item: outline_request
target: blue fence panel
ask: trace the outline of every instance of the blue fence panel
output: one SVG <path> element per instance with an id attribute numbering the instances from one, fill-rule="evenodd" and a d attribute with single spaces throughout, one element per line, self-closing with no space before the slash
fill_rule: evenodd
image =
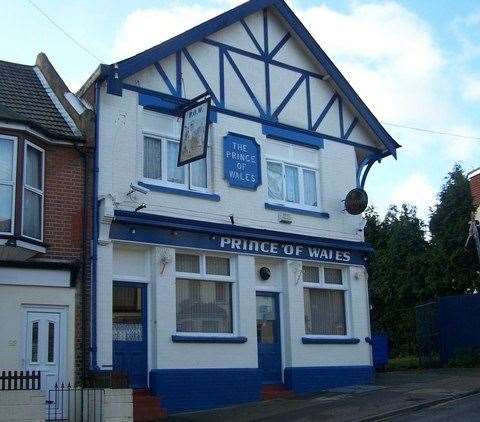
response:
<path id="1" fill-rule="evenodd" d="M 455 357 L 460 352 L 480 350 L 480 294 L 469 295 L 449 296 L 439 298 L 438 303 L 439 324 L 440 336 L 440 355 L 442 363 L 446 363 Z"/>

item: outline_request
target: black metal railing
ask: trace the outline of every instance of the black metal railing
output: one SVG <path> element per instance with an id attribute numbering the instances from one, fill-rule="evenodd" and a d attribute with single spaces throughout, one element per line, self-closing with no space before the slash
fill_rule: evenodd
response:
<path id="1" fill-rule="evenodd" d="M 78 422 L 102 422 L 103 418 L 103 399 L 104 391 L 100 388 L 90 388 L 74 387 L 69 384 L 55 385 L 54 389 L 49 390 L 46 402 L 47 406 L 47 421 Z"/>
<path id="2" fill-rule="evenodd" d="M 40 371 L 8 371 L 2 370 L 0 377 L 0 390 L 37 390 L 41 389 L 41 376 Z"/>

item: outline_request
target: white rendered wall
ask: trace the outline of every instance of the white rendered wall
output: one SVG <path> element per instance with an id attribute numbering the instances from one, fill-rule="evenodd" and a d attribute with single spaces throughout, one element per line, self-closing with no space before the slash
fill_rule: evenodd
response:
<path id="1" fill-rule="evenodd" d="M 75 289 L 71 288 L 0 285 L 0 356 L 1 368 L 7 370 L 24 370 L 24 339 L 26 323 L 26 309 L 32 306 L 42 306 L 42 310 L 51 306 L 54 313 L 60 307 L 65 307 L 67 311 L 67 343 L 66 347 L 67 353 L 66 357 L 67 361 L 65 366 L 67 373 L 66 382 L 74 382 L 75 324 Z"/>
<path id="2" fill-rule="evenodd" d="M 366 282 L 363 268 L 352 266 L 347 268 L 349 290 L 346 304 L 350 319 L 352 337 L 360 339 L 360 343 L 351 345 L 303 344 L 301 339 L 305 336 L 303 283 L 300 272 L 302 260 L 267 259 L 244 255 L 233 255 L 232 264 L 235 269 L 236 282 L 233 290 L 234 322 L 234 335 L 247 337 L 247 342 L 242 344 L 194 343 L 173 343 L 171 337 L 176 331 L 175 248 L 147 247 L 115 242 L 114 250 L 115 274 L 114 279 L 118 281 L 133 281 L 146 282 L 148 286 L 150 309 L 148 313 L 149 341 L 149 369 L 214 368 L 254 368 L 258 366 L 256 334 L 256 291 L 273 291 L 279 293 L 282 343 L 282 367 L 361 365 L 371 365 L 370 347 L 364 340 L 370 335 L 368 319 L 368 306 L 366 292 Z M 271 269 L 271 278 L 267 281 L 259 280 L 258 271 L 263 265 Z M 160 261 L 159 256 L 168 256 L 170 262 L 164 266 Z"/>

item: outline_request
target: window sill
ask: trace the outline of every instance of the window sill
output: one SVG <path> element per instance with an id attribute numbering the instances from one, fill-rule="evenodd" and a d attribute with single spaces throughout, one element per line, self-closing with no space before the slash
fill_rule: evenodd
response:
<path id="1" fill-rule="evenodd" d="M 201 192 L 164 186 L 156 185 L 143 182 L 138 182 L 139 185 L 148 189 L 152 191 L 160 192 L 169 194 L 173 194 L 202 199 L 218 202 L 220 201 L 220 196 L 216 194 Z"/>
<path id="2" fill-rule="evenodd" d="M 199 336 L 187 335 L 180 335 L 172 335 L 172 342 L 193 343 L 243 343 L 247 342 L 247 338 L 242 336 L 213 336 L 203 335 Z"/>
<path id="3" fill-rule="evenodd" d="M 265 205 L 265 209 L 287 212 L 315 217 L 320 218 L 328 219 L 330 217 L 329 213 L 317 211 L 310 210 L 299 208 L 281 205 L 266 202 Z"/>
<path id="4" fill-rule="evenodd" d="M 305 344 L 357 344 L 361 341 L 357 338 L 324 338 L 306 337 L 302 337 L 302 343 Z"/>

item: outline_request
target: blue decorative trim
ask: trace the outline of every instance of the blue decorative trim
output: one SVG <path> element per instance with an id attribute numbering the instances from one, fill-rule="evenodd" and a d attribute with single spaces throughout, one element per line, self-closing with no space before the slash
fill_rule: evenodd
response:
<path id="1" fill-rule="evenodd" d="M 138 184 L 149 189 L 149 190 L 163 193 L 172 194 L 203 199 L 218 202 L 220 201 L 220 196 L 217 194 L 205 193 L 176 188 L 145 183 L 146 182 L 139 182 Z"/>
<path id="2" fill-rule="evenodd" d="M 389 155 L 388 153 L 374 152 L 366 155 L 363 159 L 358 165 L 356 175 L 356 179 L 357 187 L 363 189 L 365 184 L 366 178 L 371 168 L 376 161 L 381 161 L 381 159 Z"/>
<path id="3" fill-rule="evenodd" d="M 175 53 L 176 67 L 176 85 L 177 95 L 182 98 L 182 65 L 181 52 L 180 50 Z"/>
<path id="4" fill-rule="evenodd" d="M 341 96 L 338 96 L 338 104 L 339 122 L 340 132 L 340 136 L 343 140 L 344 136 L 344 129 L 343 110 L 343 104 Z"/>
<path id="5" fill-rule="evenodd" d="M 214 93 L 212 89 L 203 75 L 195 62 L 185 47 L 184 49 L 183 47 L 182 51 L 187 60 L 190 64 L 194 70 L 204 87 L 209 94 L 210 94 L 215 105 L 220 106 L 220 103 Z"/>
<path id="6" fill-rule="evenodd" d="M 182 106 L 184 106 L 187 102 L 187 101 L 177 97 L 170 96 L 164 95 L 166 96 L 153 95 L 150 93 L 145 93 L 139 90 L 138 91 L 139 105 L 143 106 L 145 109 L 154 111 L 174 116 L 178 116 L 181 115 Z M 210 109 L 209 114 L 209 123 L 216 123 L 218 118 L 217 117 L 217 112 Z"/>
<path id="7" fill-rule="evenodd" d="M 272 58 L 276 55 L 285 44 L 291 37 L 290 33 L 287 32 L 287 33 L 279 42 L 270 53 L 268 57 L 271 59 Z"/>
<path id="8" fill-rule="evenodd" d="M 268 20 L 267 7 L 263 8 L 263 22 L 264 48 L 264 52 L 265 56 L 269 57 L 269 50 L 268 31 Z"/>
<path id="9" fill-rule="evenodd" d="M 261 378 L 261 371 L 257 368 L 216 368 L 212 369 L 151 369 L 150 374 L 150 391 L 161 398 L 162 406 L 170 413 L 208 409 L 260 400 L 262 383 Z M 228 360 L 230 352 L 226 353 L 218 352 L 218 360 Z"/>
<path id="10" fill-rule="evenodd" d="M 348 138 L 357 124 L 358 123 L 358 119 L 359 118 L 355 117 L 345 133 L 343 137 L 344 139 L 348 139 Z"/>
<path id="11" fill-rule="evenodd" d="M 257 49 L 260 54 L 263 55 L 264 53 L 261 47 L 251 30 L 246 23 L 243 18 L 241 19 L 240 20 L 240 24 L 241 23 L 245 30 Z"/>
<path id="12" fill-rule="evenodd" d="M 303 82 L 306 76 L 305 75 L 301 75 L 300 77 L 282 101 L 275 111 L 272 116 L 275 119 L 277 119 L 279 115 L 284 108 L 288 102 L 297 91 L 300 86 Z"/>
<path id="13" fill-rule="evenodd" d="M 220 48 L 219 49 L 219 75 L 220 95 L 220 99 L 221 107 L 224 108 L 225 106 L 225 86 L 224 67 L 225 69 L 224 60 L 224 50 Z"/>
<path id="14" fill-rule="evenodd" d="M 264 117 L 265 113 L 257 98 L 255 96 L 252 90 L 243 76 L 240 71 L 236 64 L 228 52 L 229 51 L 225 51 L 225 56 L 229 62 L 237 76 L 241 82 L 254 104 L 258 111 L 260 115 Z"/>
<path id="15" fill-rule="evenodd" d="M 258 117 L 219 107 L 211 106 L 210 110 L 227 115 L 267 125 L 268 126 L 287 130 L 293 133 L 297 133 L 329 140 L 341 143 L 380 154 L 383 152 L 380 149 L 366 145 L 318 132 L 313 132 L 309 130 L 291 126 L 282 123 L 274 122 L 265 118 Z M 140 93 L 144 93 L 169 100 L 172 99 L 179 102 L 179 104 L 185 104 L 189 102 L 184 99 L 172 96 L 168 94 L 128 84 L 123 84 L 122 88 Z M 390 154 L 387 153 L 382 156 L 387 156 Z"/>
<path id="16" fill-rule="evenodd" d="M 294 130 L 280 128 L 277 126 L 275 126 L 264 124 L 262 126 L 262 133 L 269 138 L 276 139 L 281 141 L 288 142 L 316 149 L 324 148 L 323 136 L 319 134 L 311 133 L 307 133 Z"/>
<path id="17" fill-rule="evenodd" d="M 312 128 L 313 131 L 316 131 L 320 124 L 323 120 L 330 109 L 337 98 L 338 96 L 339 95 L 335 93 L 328 102 L 318 118 L 313 125 Z"/>
<path id="18" fill-rule="evenodd" d="M 166 57 L 196 42 L 200 42 L 210 35 L 260 10 L 264 10 L 264 30 L 267 34 L 265 41 L 264 55 L 268 57 L 268 34 L 266 23 L 266 8 L 273 6 L 315 57 L 343 94 L 349 101 L 392 155 L 396 156 L 396 150 L 399 146 L 383 127 L 329 58 L 293 12 L 283 0 L 252 0 L 226 12 L 158 45 L 132 57 L 121 61 L 115 65 L 108 66 L 107 83 L 107 91 L 121 96 L 121 83 L 125 78 Z M 177 92 L 179 74 L 177 71 Z M 106 76 L 102 73 L 101 78 Z"/>
<path id="19" fill-rule="evenodd" d="M 284 380 L 287 388 L 299 394 L 316 392 L 328 389 L 365 384 L 372 384 L 374 381 L 374 370 L 372 366 L 331 366 L 309 367 L 287 367 L 284 371 Z"/>
<path id="20" fill-rule="evenodd" d="M 310 80 L 310 75 L 306 75 L 306 99 L 307 105 L 306 103 L 307 109 L 307 122 L 308 130 L 312 131 L 312 122 L 311 101 Z"/>
<path id="21" fill-rule="evenodd" d="M 302 343 L 305 344 L 356 344 L 360 343 L 360 339 L 356 338 L 346 338 L 344 339 L 334 338 L 328 339 L 330 338 L 320 338 L 306 337 L 302 337 Z"/>
<path id="22" fill-rule="evenodd" d="M 308 210 L 292 207 L 287 206 L 268 203 L 265 203 L 265 209 L 280 211 L 310 216 L 318 218 L 327 219 L 330 217 L 329 213 L 317 211 Z"/>
<path id="23" fill-rule="evenodd" d="M 396 150 L 400 145 L 396 143 L 358 95 L 341 73 L 331 60 L 321 48 L 312 36 L 289 7 L 283 0 L 277 0 L 274 5 L 282 16 L 294 30 L 306 46 L 320 63 L 341 91 L 366 122 L 392 155 L 396 158 Z"/>
<path id="24" fill-rule="evenodd" d="M 241 336 L 234 336 L 236 337 L 228 336 L 222 336 L 224 337 L 216 336 L 203 336 L 181 335 L 171 335 L 172 342 L 187 343 L 234 343 L 238 344 L 247 342 L 247 337 Z"/>
<path id="25" fill-rule="evenodd" d="M 177 92 L 167 75 L 161 65 L 157 62 L 155 62 L 154 65 L 158 72 L 170 91 L 170 92 L 172 95 L 176 95 L 178 93 Z"/>

